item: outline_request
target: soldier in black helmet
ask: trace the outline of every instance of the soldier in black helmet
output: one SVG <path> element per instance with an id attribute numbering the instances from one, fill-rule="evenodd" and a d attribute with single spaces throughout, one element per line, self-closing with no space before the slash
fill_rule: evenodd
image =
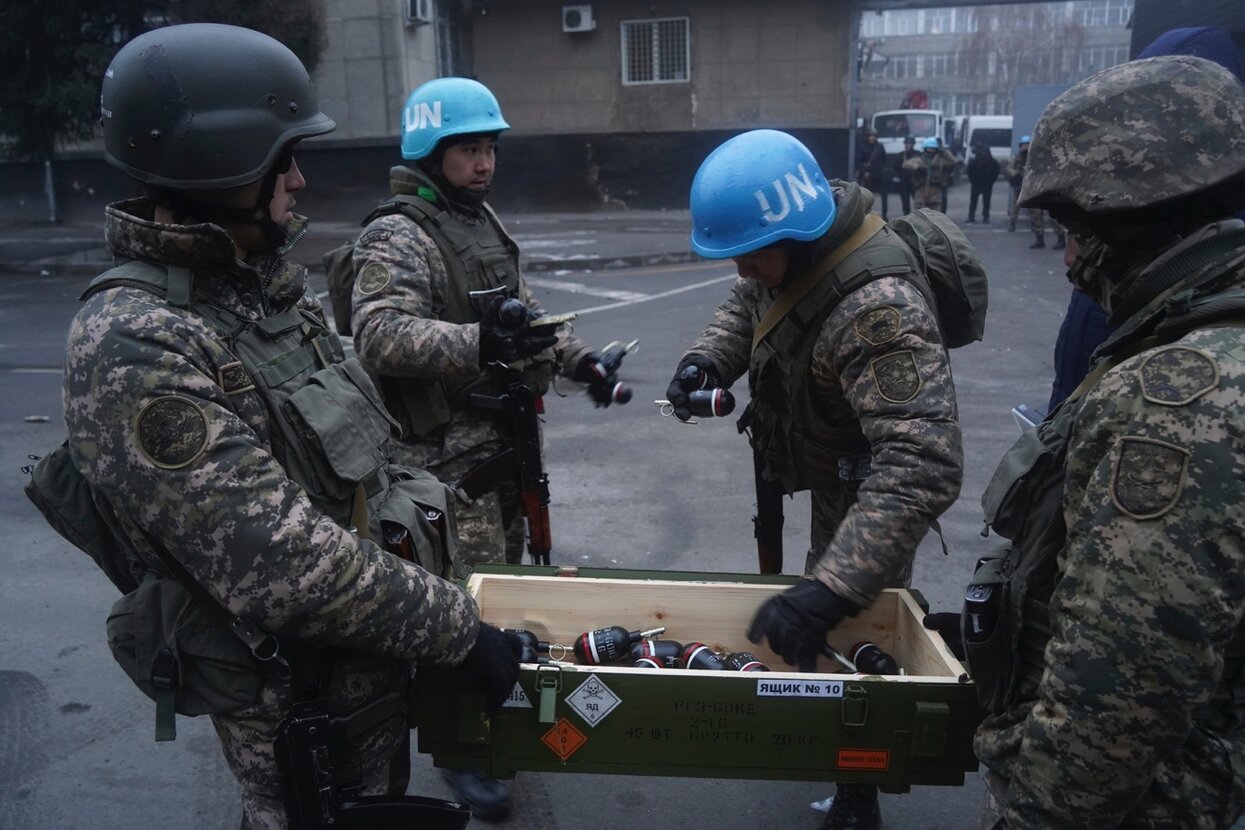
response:
<path id="1" fill-rule="evenodd" d="M 122 47 L 107 71 L 100 98 L 106 159 L 141 182 L 146 197 L 109 205 L 105 236 L 119 264 L 94 280 L 68 337 L 64 393 L 69 455 L 111 524 L 121 560 L 108 573 L 125 592 L 109 619 L 109 643 L 135 682 L 157 701 L 157 738 L 173 738 L 173 712 L 210 715 L 243 794 L 244 828 L 280 828 L 300 823 L 287 810 L 273 739 L 292 704 L 309 700 L 354 724 L 348 737 L 329 747 L 339 786 L 357 786 L 360 794 L 402 794 L 410 769 L 405 693 L 413 660 L 461 665 L 483 682 L 492 703 L 499 706 L 517 678 L 517 640 L 480 622 L 474 600 L 453 583 L 453 526 L 446 489 L 428 474 L 389 465 L 389 422 L 376 391 L 355 359 L 346 356 L 301 268 L 283 258 L 307 222 L 292 212 L 305 181 L 293 154 L 298 141 L 332 131 L 335 123 L 321 112 L 306 69 L 288 49 L 266 35 L 232 26 L 193 24 L 152 30 Z M 402 560 L 376 543 L 392 532 L 411 535 L 415 561 Z"/>

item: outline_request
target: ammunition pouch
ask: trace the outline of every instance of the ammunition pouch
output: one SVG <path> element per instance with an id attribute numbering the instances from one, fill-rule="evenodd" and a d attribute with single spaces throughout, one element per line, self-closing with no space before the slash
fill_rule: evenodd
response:
<path id="1" fill-rule="evenodd" d="M 222 624 L 213 611 L 198 603 L 179 581 L 148 572 L 136 589 L 115 601 L 107 620 L 107 637 L 113 657 L 138 688 L 157 703 L 156 740 L 171 740 L 174 736 L 173 712 L 189 716 L 224 713 L 256 702 L 265 676 L 260 663 L 240 638 Z"/>
<path id="2" fill-rule="evenodd" d="M 376 513 L 387 546 L 390 551 L 411 560 L 429 573 L 448 579 L 462 578 L 467 575 L 455 556 L 457 535 L 452 508 L 452 490 L 427 471 L 390 466 L 390 491 Z"/>

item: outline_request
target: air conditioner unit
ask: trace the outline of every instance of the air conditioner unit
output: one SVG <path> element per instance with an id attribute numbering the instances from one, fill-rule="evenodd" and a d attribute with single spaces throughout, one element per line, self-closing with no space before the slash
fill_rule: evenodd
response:
<path id="1" fill-rule="evenodd" d="M 417 26 L 430 24 L 434 22 L 434 0 L 403 0 L 403 10 L 404 22 L 409 26 Z"/>
<path id="2" fill-rule="evenodd" d="M 596 24 L 593 15 L 593 9 L 591 5 L 570 5 L 562 7 L 562 32 L 585 32 L 595 30 Z"/>

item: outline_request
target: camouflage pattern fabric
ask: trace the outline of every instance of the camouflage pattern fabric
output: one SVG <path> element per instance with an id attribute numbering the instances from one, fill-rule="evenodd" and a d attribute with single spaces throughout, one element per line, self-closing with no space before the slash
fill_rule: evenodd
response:
<path id="1" fill-rule="evenodd" d="M 1065 237 L 1065 232 L 1062 226 L 1057 222 L 1049 218 L 1047 211 L 1039 208 L 1027 208 L 1030 222 L 1030 229 L 1036 236 L 1043 236 L 1045 231 L 1048 218 L 1053 228 L 1057 237 L 1061 239 Z"/>
<path id="2" fill-rule="evenodd" d="M 995 795 L 1010 828 L 1163 827 L 1206 829 L 1231 827 L 1245 808 L 1245 733 L 1202 710 L 1220 685 L 1227 643 L 1240 632 L 1245 611 L 1245 450 L 1238 439 L 1245 427 L 1245 357 L 1240 326 L 1216 325 L 1192 331 L 1173 344 L 1142 352 L 1109 371 L 1079 405 L 1068 450 L 1063 510 L 1068 532 L 1058 564 L 1062 576 L 1051 599 L 1051 639 L 1037 696 L 983 722 L 974 745 L 982 762 L 1005 782 Z M 1217 285 L 1218 293 L 1245 288 L 1245 271 L 1238 268 Z M 1143 319 L 1163 303 L 1161 298 L 1124 325 Z"/>
<path id="3" fill-rule="evenodd" d="M 442 321 L 447 305 L 450 278 L 441 253 L 434 240 L 413 221 L 397 213 L 377 218 L 362 231 L 353 254 L 361 275 L 353 297 L 352 329 L 359 358 L 371 374 L 395 377 L 441 377 L 452 388 L 479 376 L 479 328 L 477 323 L 459 324 Z M 394 453 L 402 463 L 427 469 L 448 484 L 503 445 L 495 416 L 479 411 L 455 410 L 449 423 L 433 438 L 398 442 Z M 457 512 L 460 543 L 457 556 L 469 562 L 498 562 L 515 558 L 515 539 L 522 537 L 521 518 L 517 538 L 514 523 L 514 502 L 491 492 Z M 562 331 L 556 348 L 558 373 L 569 379 L 580 359 L 592 350 L 579 339 Z M 479 224 L 483 220 L 449 203 L 458 221 Z M 362 284 L 365 271 L 382 265 L 387 277 Z M 534 310 L 541 311 L 529 292 L 521 298 Z M 508 539 L 509 555 L 497 542 Z"/>
<path id="4" fill-rule="evenodd" d="M 901 277 L 879 277 L 845 297 L 823 322 L 810 367 L 815 402 L 834 425 L 857 420 L 873 452 L 867 477 L 815 494 L 809 572 L 841 596 L 865 608 L 884 587 L 902 581 L 930 521 L 946 510 L 957 498 L 962 480 L 963 453 L 950 365 L 935 318 L 915 284 Z M 728 386 L 747 371 L 764 287 L 754 280 L 739 278 L 703 333 L 687 351 L 708 356 Z M 850 184 L 837 194 L 840 217 L 863 216 L 857 209 L 863 190 Z M 892 362 L 915 369 L 882 374 L 877 369 Z M 842 228 L 838 217 L 826 235 L 850 233 L 855 226 Z"/>
<path id="5" fill-rule="evenodd" d="M 1192 56 L 1165 56 L 1124 63 L 1104 70 L 1076 84 L 1049 104 L 1034 130 L 1030 154 L 1031 174 L 1025 179 L 1020 199 L 1024 207 L 1040 207 L 1069 202 L 1091 213 L 1123 211 L 1165 202 L 1199 192 L 1245 170 L 1245 95 L 1235 75 L 1214 62 Z"/>
<path id="6" fill-rule="evenodd" d="M 457 558 L 469 564 L 521 564 L 525 546 L 525 528 L 519 502 L 517 484 L 512 480 L 507 480 L 471 501 L 461 498 L 456 502 L 454 511 L 458 538 Z M 488 457 L 488 453 L 472 452 L 430 469 L 442 482 L 452 483 L 458 480 L 476 465 Z M 395 447 L 395 455 L 401 459 L 413 444 L 404 443 Z"/>
<path id="7" fill-rule="evenodd" d="M 930 155 L 922 152 L 903 163 L 903 168 L 910 173 L 913 186 L 914 210 L 922 208 L 940 209 L 942 202 L 942 188 L 947 185 L 956 163 L 955 158 L 945 151 Z"/>
<path id="8" fill-rule="evenodd" d="M 270 631 L 336 647 L 334 695 L 350 706 L 402 686 L 412 660 L 456 664 L 464 658 L 477 637 L 478 613 L 473 600 L 459 588 L 343 530 L 318 511 L 272 456 L 270 417 L 257 393 L 240 388 L 229 395 L 222 385 L 236 359 L 227 342 L 207 321 L 138 288 L 116 287 L 91 296 L 76 316 L 68 338 L 64 390 L 65 416 L 73 457 L 85 476 L 139 532 L 129 534 L 147 563 L 159 563 L 146 538 L 160 542 L 231 613 L 244 616 Z M 271 256 L 239 264 L 230 238 L 215 225 L 175 226 L 155 223 L 149 202 L 137 200 L 108 207 L 106 233 L 113 254 L 192 268 L 195 295 L 253 321 L 297 304 L 323 314 L 301 268 Z M 277 791 L 269 741 L 278 719 L 271 688 L 254 707 L 214 718 L 229 762 L 247 794 L 247 821 L 258 827 L 282 827 L 283 818 L 251 812 Z M 395 721 L 357 744 L 365 767 L 387 757 L 405 734 L 405 726 Z M 157 413 L 141 433 L 140 412 Z"/>

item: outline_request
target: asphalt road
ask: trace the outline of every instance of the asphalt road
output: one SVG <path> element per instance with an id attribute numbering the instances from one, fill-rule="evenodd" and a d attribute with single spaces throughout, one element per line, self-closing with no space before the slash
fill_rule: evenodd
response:
<path id="1" fill-rule="evenodd" d="M 63 439 L 60 392 L 64 334 L 88 278 L 0 274 L 0 520 L 4 529 L 4 575 L 0 582 L 0 828 L 236 828 L 240 807 L 207 718 L 179 718 L 176 743 L 153 744 L 153 707 L 115 667 L 104 642 L 104 621 L 116 592 L 95 567 L 50 531 L 20 493 L 28 454 L 47 452 Z M 660 415 L 650 401 L 663 396 L 673 366 L 729 287 L 729 264 L 699 264 L 540 275 L 533 285 L 549 311 L 579 311 L 575 332 L 595 344 L 638 338 L 641 346 L 622 369 L 636 393 L 631 405 L 600 410 L 579 393 L 547 400 L 546 433 L 555 561 L 595 566 L 744 572 L 755 568 L 751 531 L 753 496 L 749 451 L 730 418 L 687 427 Z M 1009 410 L 1015 402 L 1044 403 L 1049 391 L 1052 344 L 1069 294 L 1059 252 L 1028 250 L 1029 234 L 1009 234 L 998 220 L 993 227 L 969 226 L 992 278 L 987 340 L 952 354 L 967 456 L 963 495 L 942 522 L 950 557 L 944 557 L 935 539 L 927 539 L 917 556 L 914 583 L 937 609 L 956 609 L 974 560 L 994 543 L 981 537 L 980 495 L 997 460 L 1017 434 Z M 817 827 L 820 817 L 808 804 L 833 792 L 829 784 L 522 774 L 515 781 L 516 808 L 507 825 L 516 828 L 698 828 Z M 917 788 L 908 794 L 882 797 L 888 828 L 973 828 L 982 786 L 974 775 L 963 788 Z M 807 498 L 787 503 L 787 572 L 799 571 L 807 543 Z M 449 796 L 426 757 L 416 756 L 411 792 Z"/>

